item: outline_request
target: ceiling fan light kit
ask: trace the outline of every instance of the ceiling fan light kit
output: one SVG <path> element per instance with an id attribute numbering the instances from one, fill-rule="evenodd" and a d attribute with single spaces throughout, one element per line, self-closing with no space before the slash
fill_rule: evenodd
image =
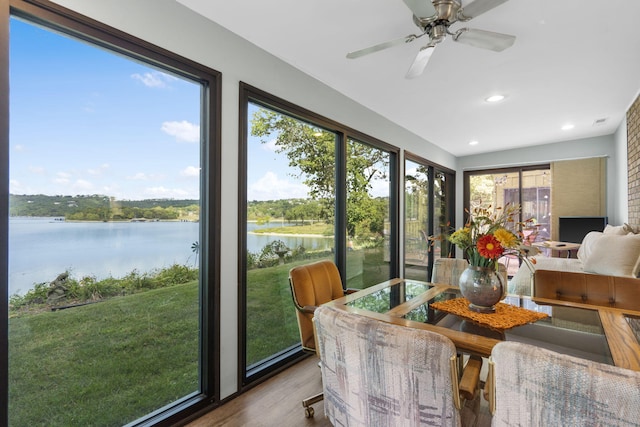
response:
<path id="1" fill-rule="evenodd" d="M 406 75 L 407 78 L 414 78 L 420 76 L 426 67 L 436 46 L 444 40 L 449 34 L 453 41 L 463 43 L 471 46 L 500 52 L 514 44 L 515 36 L 483 30 L 464 28 L 452 32 L 449 27 L 457 22 L 466 22 L 506 2 L 508 0 L 476 0 L 462 8 L 460 0 L 403 0 L 405 4 L 412 11 L 414 24 L 420 28 L 421 34 L 413 34 L 394 40 L 382 43 L 363 49 L 348 53 L 346 58 L 353 59 L 405 43 L 409 43 L 424 36 L 428 36 L 428 43 L 420 49 Z"/>

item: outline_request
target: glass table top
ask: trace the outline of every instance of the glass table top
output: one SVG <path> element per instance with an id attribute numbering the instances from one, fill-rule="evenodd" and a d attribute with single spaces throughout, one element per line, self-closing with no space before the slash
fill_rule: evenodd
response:
<path id="1" fill-rule="evenodd" d="M 385 288 L 373 293 L 362 297 L 345 304 L 351 307 L 363 309 L 379 313 L 385 313 L 394 308 L 410 300 L 434 287 L 434 285 L 428 283 L 405 280 L 405 281 Z"/>
<path id="2" fill-rule="evenodd" d="M 430 305 L 433 302 L 461 297 L 459 290 L 450 288 L 421 303 L 402 315 L 405 319 L 444 327 L 490 338 L 522 342 L 570 355 L 609 364 L 614 364 L 599 316 L 598 311 L 582 308 L 559 306 L 538 305 L 527 297 L 507 296 L 503 302 L 527 309 L 546 313 L 549 317 L 533 323 L 504 330 L 495 330 L 446 312 L 433 309 Z M 427 283 L 406 280 L 350 302 L 345 305 L 380 313 L 386 313 L 432 289 L 434 285 Z M 640 318 L 627 318 L 636 325 L 636 335 L 640 341 Z"/>

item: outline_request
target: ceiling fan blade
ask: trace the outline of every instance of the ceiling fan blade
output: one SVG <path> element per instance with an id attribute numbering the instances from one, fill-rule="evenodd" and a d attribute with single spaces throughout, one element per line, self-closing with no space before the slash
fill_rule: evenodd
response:
<path id="1" fill-rule="evenodd" d="M 463 21 L 471 19 L 476 17 L 504 3 L 509 0 L 476 0 L 468 5 L 460 9 L 458 13 L 459 19 Z"/>
<path id="2" fill-rule="evenodd" d="M 502 51 L 512 46 L 516 38 L 515 36 L 483 30 L 462 28 L 456 32 L 453 37 L 454 41 L 460 42 L 466 44 L 476 47 L 487 49 L 498 52 Z"/>
<path id="3" fill-rule="evenodd" d="M 408 79 L 416 78 L 422 74 L 430 58 L 434 51 L 436 45 L 431 43 L 421 48 L 408 71 L 405 77 Z"/>
<path id="4" fill-rule="evenodd" d="M 403 0 L 406 6 L 412 11 L 413 15 L 421 19 L 434 17 L 437 13 L 433 5 L 430 0 Z"/>
<path id="5" fill-rule="evenodd" d="M 352 59 L 358 58 L 363 56 L 369 54 L 392 47 L 398 45 L 405 43 L 409 43 L 419 37 L 415 35 L 410 35 L 405 37 L 389 41 L 382 43 L 366 48 L 352 52 L 348 53 L 346 56 L 347 58 Z"/>

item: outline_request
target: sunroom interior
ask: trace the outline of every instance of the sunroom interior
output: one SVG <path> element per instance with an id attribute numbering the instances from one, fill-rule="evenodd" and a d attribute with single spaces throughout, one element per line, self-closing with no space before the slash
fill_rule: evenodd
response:
<path id="1" fill-rule="evenodd" d="M 640 226 L 640 199 L 636 197 L 640 139 L 640 88 L 635 77 L 640 74 L 640 36 L 631 32 L 640 5 L 620 0 L 610 19 L 603 19 L 599 3 L 572 1 L 563 36 L 580 38 L 594 29 L 582 24 L 597 15 L 607 39 L 617 44 L 609 60 L 599 59 L 588 42 L 598 34 L 572 46 L 582 50 L 551 63 L 542 61 L 516 78 L 496 65 L 483 65 L 483 54 L 442 43 L 429 65 L 438 77 L 431 80 L 429 67 L 418 79 L 404 79 L 405 70 L 419 46 L 415 43 L 390 57 L 376 56 L 354 65 L 344 58 L 347 51 L 382 41 L 394 31 L 413 31 L 405 4 L 373 1 L 364 12 L 361 4 L 342 5 L 340 1 L 299 7 L 295 1 L 226 5 L 188 0 L 156 0 L 93 2 L 78 0 L 0 0 L 1 32 L 0 130 L 2 135 L 3 186 L 2 271 L 9 278 L 11 253 L 9 217 L 14 144 L 11 128 L 13 109 L 11 68 L 12 26 L 17 20 L 152 67 L 195 84 L 200 115 L 199 146 L 193 150 L 200 162 L 199 193 L 200 210 L 198 258 L 196 344 L 192 343 L 194 377 L 183 394 L 160 398 L 122 418 L 95 425 L 182 425 L 237 398 L 260 383 L 306 359 L 297 340 L 294 309 L 286 280 L 291 252 L 272 257 L 272 265 L 280 268 L 277 301 L 288 304 L 279 324 L 259 325 L 264 319 L 251 316 L 263 308 L 253 300 L 262 297 L 252 267 L 265 267 L 251 257 L 247 223 L 257 220 L 251 202 L 271 200 L 257 192 L 249 175 L 269 159 L 259 151 L 270 141 L 287 132 L 276 124 L 289 120 L 290 129 L 306 133 L 304 141 L 324 146 L 332 159 L 329 194 L 320 186 L 307 185 L 322 200 L 331 199 L 333 203 L 291 220 L 305 222 L 305 215 L 329 216 L 332 227 L 324 256 L 337 264 L 346 287 L 365 288 L 397 276 L 428 281 L 434 256 L 463 257 L 447 244 L 433 250 L 423 244 L 439 227 L 463 224 L 470 201 L 469 180 L 476 175 L 490 175 L 493 182 L 522 193 L 527 180 L 537 181 L 536 188 L 551 188 L 550 193 L 538 192 L 536 197 L 549 197 L 545 238 L 557 240 L 557 216 L 565 215 L 607 216 L 609 224 Z M 13 404 L 22 394 L 11 353 L 13 334 L 9 284 L 4 280 L 2 314 L 10 321 L 2 323 L 0 414 L 9 425 L 22 425 Z M 376 202 L 385 215 L 378 225 L 355 223 L 348 212 L 355 190 L 348 171 L 369 156 L 376 168 Z M 359 16 L 378 16 L 352 23 L 350 35 L 361 30 L 362 37 L 336 46 L 331 37 L 317 47 L 320 52 L 332 43 L 339 52 L 314 71 L 311 45 L 326 31 L 322 20 L 344 13 L 336 23 Z M 545 107 L 537 98 L 527 104 L 527 97 L 549 85 L 561 89 L 563 81 L 548 81 L 556 70 L 595 62 L 607 62 L 571 75 L 571 89 L 557 94 L 560 112 L 540 113 Z M 516 43 L 534 43 L 531 28 L 518 35 L 518 21 L 524 11 L 508 3 L 495 9 L 499 16 L 477 23 L 493 30 L 516 33 Z M 550 2 L 539 1 L 526 21 L 538 30 L 555 25 Z M 284 180 L 294 172 L 284 166 L 279 180 L 262 182 L 267 187 L 283 186 L 280 198 L 298 199 L 295 189 L 284 184 L 303 182 L 305 174 Z M 289 334 L 280 344 L 251 353 L 252 334 L 263 334 L 266 342 L 279 326 Z M 408 26 L 366 34 L 384 21 L 378 14 L 405 17 Z M 421 176 L 426 184 L 424 198 L 413 197 L 406 187 Z M 509 92 L 501 105 L 488 105 L 483 99 L 498 92 Z M 419 225 L 423 202 L 432 218 L 437 208 L 441 217 Z M 364 248 L 362 235 L 372 242 L 378 231 L 381 245 Z M 310 7 L 321 8 L 316 23 L 308 15 Z M 576 123 L 574 130 L 559 130 L 567 120 Z M 535 44 L 526 54 L 535 55 L 545 48 Z M 490 27 L 507 18 L 512 21 L 501 29 Z M 298 60 L 290 55 L 297 50 L 308 50 Z M 147 153 L 139 160 L 152 162 L 153 153 Z M 474 82 L 472 90 L 461 82 L 463 78 Z M 507 50 L 499 61 L 513 61 Z M 51 425 L 65 425 L 55 414 Z M 458 57 L 449 69 L 441 63 Z M 268 49 L 279 42 L 287 49 Z M 539 185 L 550 172 L 552 181 Z M 585 179 L 594 182 L 582 191 Z M 380 66 L 365 77 L 360 73 Z M 118 394 L 106 388 L 103 394 Z"/>

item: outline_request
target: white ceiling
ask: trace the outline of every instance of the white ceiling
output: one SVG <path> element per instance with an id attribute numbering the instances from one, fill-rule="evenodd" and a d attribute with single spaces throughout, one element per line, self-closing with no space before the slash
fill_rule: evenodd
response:
<path id="1" fill-rule="evenodd" d="M 511 0 L 466 23 L 453 25 L 452 30 L 468 27 L 515 35 L 515 44 L 500 54 L 455 42 L 449 37 L 437 47 L 423 75 L 408 81 L 405 74 L 426 37 L 354 60 L 344 57 L 348 52 L 420 32 L 412 20 L 412 14 L 401 0 L 176 0 L 181 3 L 392 121 L 457 156 L 611 134 L 615 131 L 640 89 L 640 0 Z M 507 99 L 497 104 L 488 104 L 483 99 L 495 93 L 505 94 Z M 569 122 L 576 126 L 565 132 L 560 127 Z M 469 140 L 479 140 L 479 145 L 469 146 Z M 607 119 L 603 124 L 593 125 L 599 119 Z M 462 0 L 462 6 L 469 4 L 471 0 Z"/>

